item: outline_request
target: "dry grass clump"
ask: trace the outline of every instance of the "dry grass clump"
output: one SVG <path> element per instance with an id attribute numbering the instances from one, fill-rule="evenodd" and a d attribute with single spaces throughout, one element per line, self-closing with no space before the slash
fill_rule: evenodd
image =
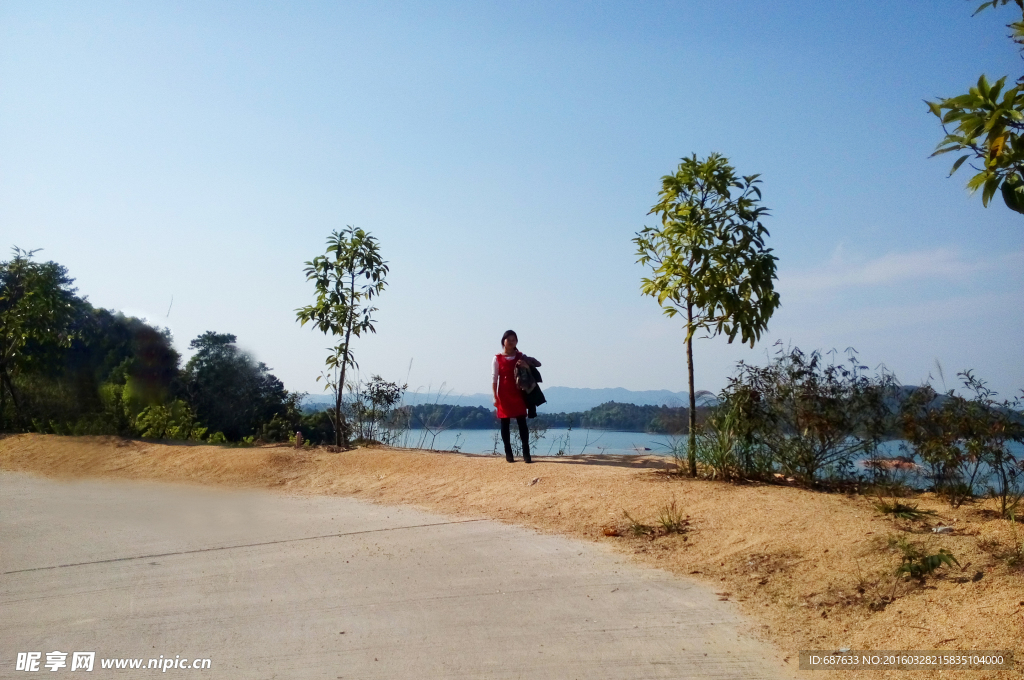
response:
<path id="1" fill-rule="evenodd" d="M 798 649 L 1015 650 L 1024 659 L 1024 548 L 1019 525 L 1001 518 L 988 501 L 953 508 L 927 493 L 913 499 L 913 512 L 879 512 L 872 497 L 819 493 L 795 487 L 693 480 L 668 473 L 672 461 L 654 457 L 588 456 L 537 458 L 532 466 L 506 464 L 503 458 L 374 447 L 339 453 L 271 446 L 244 449 L 151 443 L 134 440 L 19 435 L 0 439 L 0 469 L 67 477 L 116 477 L 273 489 L 300 494 L 339 494 L 386 504 L 407 504 L 455 516 L 485 517 L 594 541 L 655 567 L 700 580 L 753 617 L 763 636 L 779 645 L 795 666 Z M 942 677 L 987 678 L 1021 677 L 1019 672 L 944 671 Z M 815 677 L 855 680 L 887 676 L 874 671 L 816 672 Z M 900 672 L 899 678 L 932 678 L 934 672 Z"/>
<path id="2" fill-rule="evenodd" d="M 636 537 L 644 536 L 652 538 L 674 534 L 685 534 L 689 528 L 689 515 L 684 515 L 682 509 L 678 507 L 674 496 L 669 503 L 659 509 L 653 524 L 646 524 L 636 519 L 627 511 L 623 510 L 623 516 L 626 522 L 625 531 L 616 527 L 606 528 L 603 532 L 605 536 L 620 536 L 626 534 Z"/>
<path id="3" fill-rule="evenodd" d="M 930 515 L 934 515 L 935 511 L 925 510 L 921 510 L 917 504 L 906 503 L 897 499 L 889 499 L 879 498 L 873 505 L 878 512 L 884 515 L 891 515 L 893 518 L 905 520 L 920 520 L 924 519 Z"/>

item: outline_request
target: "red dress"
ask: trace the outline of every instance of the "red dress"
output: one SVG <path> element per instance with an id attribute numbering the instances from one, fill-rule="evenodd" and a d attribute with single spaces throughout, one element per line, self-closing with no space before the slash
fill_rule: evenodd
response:
<path id="1" fill-rule="evenodd" d="M 522 395 L 516 383 L 515 374 L 515 367 L 517 362 L 523 355 L 518 351 L 511 357 L 501 353 L 497 355 L 498 372 L 497 407 L 497 417 L 502 418 L 516 418 L 527 415 L 527 407 Z"/>

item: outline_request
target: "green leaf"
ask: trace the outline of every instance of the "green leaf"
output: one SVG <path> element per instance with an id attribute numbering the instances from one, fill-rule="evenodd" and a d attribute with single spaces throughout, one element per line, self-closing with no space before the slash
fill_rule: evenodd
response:
<path id="1" fill-rule="evenodd" d="M 1001 192 L 1005 205 L 1012 210 L 1019 213 L 1024 214 L 1024 189 L 1024 185 L 1020 184 L 1011 184 L 1008 179 L 1001 184 Z"/>
<path id="2" fill-rule="evenodd" d="M 987 207 L 991 199 L 999 187 L 999 182 L 998 177 L 990 177 L 985 183 L 982 198 L 983 206 Z"/>
<path id="3" fill-rule="evenodd" d="M 955 173 L 958 169 L 971 155 L 964 155 L 957 160 L 953 165 L 951 170 L 949 174 L 950 176 Z"/>
<path id="4" fill-rule="evenodd" d="M 940 155 L 954 151 L 962 150 L 964 148 L 961 144 L 944 148 L 940 148 L 931 154 L 932 157 Z"/>

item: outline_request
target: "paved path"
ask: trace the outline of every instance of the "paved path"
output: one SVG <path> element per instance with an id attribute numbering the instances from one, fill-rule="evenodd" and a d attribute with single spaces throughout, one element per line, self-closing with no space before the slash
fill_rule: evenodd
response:
<path id="1" fill-rule="evenodd" d="M 57 482 L 21 474 L 0 473 L 0 678 L 55 677 L 71 672 L 71 663 L 53 673 L 45 667 L 48 652 L 96 651 L 94 671 L 85 678 L 205 677 L 210 678 L 378 678 L 382 679 L 487 678 L 513 679 L 776 678 L 783 674 L 777 652 L 743 634 L 745 624 L 731 606 L 704 588 L 658 571 L 635 567 L 598 546 L 485 521 L 460 521 L 407 508 L 384 507 L 340 497 L 300 497 L 137 482 Z M 144 670 L 149 658 L 211 658 L 210 670 Z M 39 677 L 16 671 L 16 653 L 42 652 Z M 100 669 L 103 658 L 144 658 L 142 671 Z"/>

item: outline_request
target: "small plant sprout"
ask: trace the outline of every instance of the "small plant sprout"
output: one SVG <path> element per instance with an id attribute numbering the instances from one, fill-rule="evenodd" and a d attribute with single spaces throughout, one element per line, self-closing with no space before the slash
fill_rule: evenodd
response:
<path id="1" fill-rule="evenodd" d="M 959 568 L 960 564 L 952 554 L 944 548 L 933 554 L 926 554 L 920 547 L 901 538 L 897 541 L 896 546 L 902 554 L 901 563 L 897 568 L 895 572 L 897 576 L 904 575 L 922 582 L 928 576 L 932 575 L 937 569 L 943 566 L 951 567 L 955 565 Z"/>

